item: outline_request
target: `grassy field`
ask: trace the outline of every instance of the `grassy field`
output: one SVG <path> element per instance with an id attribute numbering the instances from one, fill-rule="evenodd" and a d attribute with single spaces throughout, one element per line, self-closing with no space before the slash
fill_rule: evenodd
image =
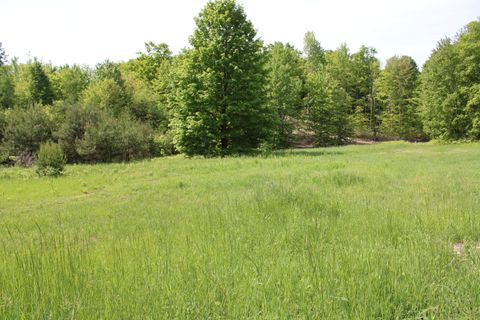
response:
<path id="1" fill-rule="evenodd" d="M 65 176 L 58 178 L 37 178 L 33 169 L 0 168 L 0 319 L 164 319 L 245 318 L 276 319 L 290 318 L 355 319 L 480 319 L 480 251 L 476 247 L 480 238 L 480 144 L 437 145 L 429 144 L 383 143 L 375 145 L 289 151 L 278 153 L 268 158 L 246 157 L 219 159 L 188 159 L 173 157 L 126 164 L 68 166 Z M 453 249 L 455 244 L 463 246 L 459 255 Z"/>

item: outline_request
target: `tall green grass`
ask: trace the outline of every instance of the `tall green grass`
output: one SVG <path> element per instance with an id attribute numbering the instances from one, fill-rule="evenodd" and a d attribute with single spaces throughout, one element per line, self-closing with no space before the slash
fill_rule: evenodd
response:
<path id="1" fill-rule="evenodd" d="M 474 247 L 480 238 L 480 144 L 441 145 L 396 143 L 384 144 L 279 152 L 268 158 L 244 157 L 220 159 L 188 159 L 173 157 L 126 164 L 68 166 L 64 177 L 56 178 L 37 178 L 33 169 L 0 168 L 0 319 L 186 319 L 221 318 L 382 319 L 480 319 L 480 252 Z M 465 251 L 460 255 L 454 253 L 453 244 L 465 243 Z"/>

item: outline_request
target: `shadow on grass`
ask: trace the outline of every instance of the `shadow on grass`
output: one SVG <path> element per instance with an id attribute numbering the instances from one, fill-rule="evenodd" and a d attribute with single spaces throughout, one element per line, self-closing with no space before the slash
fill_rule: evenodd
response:
<path id="1" fill-rule="evenodd" d="M 276 151 L 272 153 L 272 156 L 277 157 L 296 156 L 300 156 L 304 157 L 308 156 L 311 157 L 315 157 L 329 155 L 343 155 L 344 153 L 345 152 L 334 150 L 336 151 L 324 150 L 315 150 L 298 149 L 294 150 L 282 150 Z"/>

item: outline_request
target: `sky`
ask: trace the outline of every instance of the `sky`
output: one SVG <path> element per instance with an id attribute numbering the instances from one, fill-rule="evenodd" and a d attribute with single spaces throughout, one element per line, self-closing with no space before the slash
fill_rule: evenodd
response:
<path id="1" fill-rule="evenodd" d="M 107 59 L 114 61 L 123 61 L 133 58 L 144 49 L 144 41 L 166 42 L 175 53 L 188 46 L 188 38 L 195 27 L 193 18 L 198 15 L 207 0 L 45 0 L 0 0 L 0 40 L 9 57 L 17 57 L 22 61 L 36 57 L 45 62 L 57 65 L 78 63 L 88 65 L 94 65 Z M 447 36 L 453 37 L 465 24 L 480 17 L 480 0 L 332 0 L 328 1 L 318 0 L 238 0 L 244 7 L 248 17 L 258 31 L 258 36 L 268 44 L 276 41 L 287 42 L 302 50 L 304 33 L 312 30 L 325 49 L 334 49 L 344 42 L 355 52 L 362 45 L 374 47 L 383 64 L 392 55 L 408 55 L 413 57 L 420 66 L 426 61 L 439 40 Z"/>

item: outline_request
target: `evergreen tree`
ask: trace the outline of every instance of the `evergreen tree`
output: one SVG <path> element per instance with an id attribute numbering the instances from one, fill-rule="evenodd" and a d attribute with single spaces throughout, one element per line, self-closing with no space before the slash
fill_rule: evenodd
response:
<path id="1" fill-rule="evenodd" d="M 256 38 L 256 32 L 241 6 L 237 5 L 234 0 L 216 0 L 208 3 L 195 20 L 196 29 L 190 39 L 192 50 L 185 52 L 181 60 L 176 83 L 176 106 L 172 123 L 177 148 L 188 155 L 222 155 L 245 151 L 256 147 L 270 132 L 272 116 L 265 103 L 264 83 L 265 79 L 264 56 L 262 42 Z"/>
<path id="2" fill-rule="evenodd" d="M 53 103 L 54 99 L 54 94 L 51 82 L 44 69 L 42 65 L 39 61 L 35 60 L 29 67 L 30 78 L 29 87 L 30 96 L 33 103 L 40 103 L 44 105 L 49 105 Z"/>
<path id="3" fill-rule="evenodd" d="M 15 88 L 13 76 L 10 66 L 6 65 L 0 67 L 0 109 L 5 108 L 9 108 L 13 106 L 15 101 Z"/>

